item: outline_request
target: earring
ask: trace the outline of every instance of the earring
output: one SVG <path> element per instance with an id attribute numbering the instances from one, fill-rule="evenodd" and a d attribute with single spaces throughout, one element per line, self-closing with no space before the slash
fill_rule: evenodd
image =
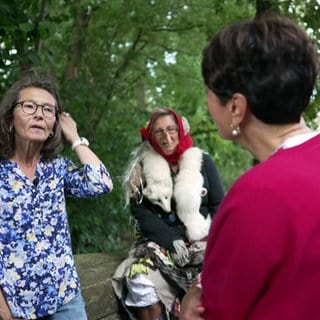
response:
<path id="1" fill-rule="evenodd" d="M 234 127 L 233 123 L 232 125 L 231 123 L 232 132 L 232 136 L 236 137 L 237 136 L 240 134 L 240 127 L 238 126 Z"/>

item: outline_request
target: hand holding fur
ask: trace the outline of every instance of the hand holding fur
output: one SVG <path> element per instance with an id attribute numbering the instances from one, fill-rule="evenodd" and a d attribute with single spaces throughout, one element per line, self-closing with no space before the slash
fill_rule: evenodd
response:
<path id="1" fill-rule="evenodd" d="M 190 260 L 189 253 L 189 251 L 184 241 L 182 240 L 175 240 L 174 242 L 173 240 L 174 253 L 173 251 L 172 256 L 177 265 L 181 266 L 182 267 L 188 264 Z"/>

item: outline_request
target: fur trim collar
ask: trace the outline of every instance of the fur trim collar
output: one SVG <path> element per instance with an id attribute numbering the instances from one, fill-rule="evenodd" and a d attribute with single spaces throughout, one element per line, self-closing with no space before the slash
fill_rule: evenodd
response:
<path id="1" fill-rule="evenodd" d="M 140 200 L 142 200 L 142 195 L 146 197 L 153 203 L 161 207 L 165 212 L 171 212 L 171 199 L 173 196 L 176 202 L 177 215 L 186 227 L 188 240 L 193 241 L 200 240 L 206 237 L 208 234 L 211 222 L 210 215 L 206 220 L 199 210 L 201 203 L 201 194 L 203 190 L 203 177 L 201 173 L 202 159 L 202 150 L 196 147 L 192 147 L 186 150 L 178 161 L 179 171 L 172 181 L 170 169 L 168 162 L 151 147 L 148 143 L 144 143 L 142 148 L 138 152 L 135 163 L 132 163 L 130 172 L 127 175 L 126 189 L 128 197 L 137 197 L 137 190 L 142 190 L 142 194 L 138 194 Z M 141 188 L 144 184 L 145 188 Z"/>

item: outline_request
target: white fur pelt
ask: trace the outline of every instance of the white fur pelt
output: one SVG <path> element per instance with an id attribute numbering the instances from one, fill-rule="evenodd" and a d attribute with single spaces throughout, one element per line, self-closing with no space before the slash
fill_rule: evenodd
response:
<path id="1" fill-rule="evenodd" d="M 179 161 L 179 172 L 173 182 L 171 175 L 169 164 L 164 158 L 153 149 L 149 143 L 145 141 L 133 152 L 123 180 L 123 185 L 126 197 L 126 204 L 128 204 L 131 196 L 142 201 L 143 196 L 147 197 L 152 203 L 157 205 L 167 212 L 171 212 L 171 203 L 172 195 L 176 201 L 177 215 L 186 227 L 187 236 L 190 241 L 195 241 L 200 240 L 208 235 L 211 222 L 210 214 L 206 220 L 199 211 L 201 202 L 201 195 L 203 183 L 203 177 L 201 173 L 202 157 L 202 153 L 201 149 L 194 147 L 188 149 L 184 152 Z"/>
<path id="2" fill-rule="evenodd" d="M 146 182 L 146 186 L 143 190 L 143 195 L 147 197 L 151 202 L 160 206 L 164 211 L 169 212 L 171 211 L 171 201 L 173 190 L 173 184 L 171 176 L 170 169 L 166 160 L 152 148 L 145 151 L 142 157 L 142 167 L 144 178 Z"/>
<path id="3" fill-rule="evenodd" d="M 132 152 L 128 166 L 124 175 L 122 185 L 125 193 L 126 205 L 130 203 L 130 198 L 134 198 L 138 201 L 142 201 L 143 196 L 145 196 L 153 203 L 161 207 L 164 211 L 169 212 L 171 211 L 171 202 L 173 191 L 173 184 L 169 166 L 166 160 L 152 148 L 149 142 L 145 141 L 137 148 Z"/>
<path id="4" fill-rule="evenodd" d="M 201 170 L 202 156 L 202 152 L 199 148 L 193 147 L 184 152 L 179 162 L 179 172 L 175 179 L 173 195 L 177 204 L 177 215 L 184 224 L 186 226 L 188 239 L 192 241 L 200 240 L 208 235 L 211 222 L 211 218 L 209 214 L 205 220 L 204 216 L 199 211 L 201 200 L 201 194 L 203 183 L 203 177 L 200 171 Z"/>

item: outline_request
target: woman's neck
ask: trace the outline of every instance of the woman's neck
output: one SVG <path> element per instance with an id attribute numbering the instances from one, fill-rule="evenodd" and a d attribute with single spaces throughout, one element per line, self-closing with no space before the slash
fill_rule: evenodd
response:
<path id="1" fill-rule="evenodd" d="M 239 137 L 238 142 L 251 153 L 261 162 L 269 158 L 288 138 L 311 132 L 310 128 L 307 127 L 303 119 L 299 123 L 287 125 L 269 125 L 259 122 L 261 123 L 255 126 L 253 124 L 246 134 L 243 129 Z"/>
<path id="2" fill-rule="evenodd" d="M 178 164 L 170 164 L 170 167 L 173 172 L 176 173 L 178 172 L 179 168 Z"/>
<path id="3" fill-rule="evenodd" d="M 10 160 L 13 162 L 17 163 L 18 166 L 23 173 L 27 176 L 30 181 L 33 181 L 35 177 L 36 169 L 38 162 L 39 164 L 40 158 L 40 154 L 33 154 L 31 155 L 27 153 L 22 153 L 16 152 L 12 158 Z"/>

